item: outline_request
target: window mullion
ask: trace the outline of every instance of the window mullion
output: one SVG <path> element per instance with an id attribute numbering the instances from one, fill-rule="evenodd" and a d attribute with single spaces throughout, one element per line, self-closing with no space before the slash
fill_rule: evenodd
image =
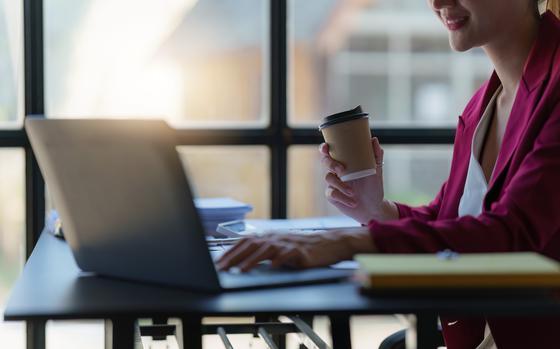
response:
<path id="1" fill-rule="evenodd" d="M 287 214 L 287 148 L 290 142 L 289 137 L 284 137 L 289 134 L 289 129 L 287 125 L 287 0 L 269 0 L 270 12 L 270 96 L 270 110 L 271 120 L 270 129 L 273 142 L 270 146 L 271 150 L 271 197 L 272 201 L 271 208 L 271 216 L 274 218 L 285 218 Z"/>
<path id="2" fill-rule="evenodd" d="M 24 71 L 25 81 L 24 98 L 25 102 L 24 115 L 34 114 L 39 116 L 44 114 L 44 83 L 43 38 L 43 0 L 24 0 Z M 26 252 L 29 257 L 44 225 L 45 207 L 45 201 L 44 182 L 31 148 L 27 143 L 25 148 L 26 152 Z"/>

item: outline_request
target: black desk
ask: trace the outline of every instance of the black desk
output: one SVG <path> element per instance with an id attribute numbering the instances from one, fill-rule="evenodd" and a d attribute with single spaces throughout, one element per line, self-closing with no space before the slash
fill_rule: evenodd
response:
<path id="1" fill-rule="evenodd" d="M 360 295 L 355 284 L 350 282 L 296 287 L 233 292 L 213 295 L 190 292 L 178 289 L 98 277 L 82 273 L 77 267 L 66 243 L 48 234 L 43 234 L 13 289 L 4 314 L 5 320 L 27 321 L 30 326 L 42 326 L 47 319 L 112 319 L 114 328 L 114 343 L 120 347 L 132 347 L 134 322 L 136 318 L 165 317 L 182 318 L 185 348 L 200 348 L 201 318 L 205 316 L 251 316 L 256 315 L 271 316 L 299 314 L 304 315 L 327 315 L 331 317 L 333 341 L 333 348 L 350 348 L 348 317 L 355 314 L 416 314 L 418 318 L 418 348 L 433 348 L 437 314 L 472 315 L 488 314 L 495 315 L 527 315 L 560 314 L 560 299 L 549 296 L 532 297 L 514 296 L 434 298 L 424 297 L 383 297 L 371 298 Z"/>

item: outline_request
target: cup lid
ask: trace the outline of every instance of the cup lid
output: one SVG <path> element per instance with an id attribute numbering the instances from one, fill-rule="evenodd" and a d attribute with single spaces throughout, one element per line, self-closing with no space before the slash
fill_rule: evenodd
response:
<path id="1" fill-rule="evenodd" d="M 350 110 L 345 111 L 338 113 L 330 115 L 324 118 L 322 123 L 319 127 L 319 130 L 340 123 L 359 119 L 368 117 L 368 113 L 363 112 L 361 105 L 358 106 Z"/>

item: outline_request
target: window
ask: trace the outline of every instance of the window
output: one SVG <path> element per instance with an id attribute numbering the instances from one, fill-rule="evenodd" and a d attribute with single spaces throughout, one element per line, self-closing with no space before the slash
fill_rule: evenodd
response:
<path id="1" fill-rule="evenodd" d="M 170 1 L 100 0 L 75 1 L 71 0 L 45 0 L 45 59 L 47 116 L 52 117 L 123 117 L 164 117 L 178 127 L 193 126 L 203 127 L 262 126 L 268 122 L 268 111 L 267 11 L 266 1 L 241 0 L 174 0 Z"/>
<path id="2" fill-rule="evenodd" d="M 185 146 L 178 149 L 195 196 L 200 197 L 213 197 L 228 196 L 249 203 L 253 206 L 253 211 L 248 214 L 248 218 L 270 218 L 270 171 L 267 165 L 270 161 L 269 153 L 266 147 L 248 146 Z"/>
<path id="3" fill-rule="evenodd" d="M 299 161 L 298 144 L 316 144 L 322 140 L 316 128 L 321 116 L 360 104 L 371 114 L 373 130 L 388 144 L 414 144 L 418 138 L 407 139 L 407 135 L 420 136 L 423 144 L 431 142 L 429 126 L 447 131 L 447 137 L 434 143 L 450 143 L 457 116 L 489 67 L 480 54 L 455 55 L 450 51 L 446 34 L 425 4 L 419 5 L 414 0 L 367 2 L 359 3 L 330 0 L 272 2 L 245 0 L 177 0 L 161 3 L 148 0 L 133 6 L 125 1 L 116 4 L 108 0 L 90 0 L 78 3 L 68 0 L 44 0 L 45 40 L 45 96 L 47 117 L 166 117 L 176 128 L 185 147 L 180 152 L 192 176 L 195 192 L 201 196 L 222 194 L 219 183 L 228 180 L 235 182 L 228 189 L 251 182 L 246 191 L 222 193 L 253 203 L 256 217 L 283 217 L 290 209 L 287 198 L 293 190 L 286 176 Z M 318 210 L 310 203 L 296 212 L 330 212 L 324 208 Z M 247 177 L 243 170 L 252 166 L 254 177 Z M 399 127 L 409 128 L 407 134 L 400 134 Z M 233 179 L 223 176 L 230 167 Z M 279 89 L 287 85 L 285 98 Z M 285 67 L 279 55 L 288 59 Z M 437 152 L 426 147 L 426 154 Z M 457 69 L 466 65 L 473 69 Z M 299 206 L 308 201 L 297 200 Z M 285 128 L 282 119 L 289 121 Z"/>
<path id="4" fill-rule="evenodd" d="M 294 126 L 301 127 L 317 125 L 321 117 L 362 104 L 365 111 L 370 113 L 373 126 L 400 127 L 454 127 L 458 115 L 478 85 L 481 71 L 486 78 L 491 69 L 488 61 L 475 50 L 469 53 L 456 54 L 450 50 L 446 32 L 434 17 L 425 2 L 413 0 L 358 1 L 310 0 L 304 1 L 290 0 L 289 44 L 290 60 L 289 81 L 290 111 L 289 120 Z"/>
<path id="5" fill-rule="evenodd" d="M 0 315 L 9 293 L 25 261 L 25 189 L 24 185 L 25 173 L 24 152 L 22 148 L 12 148 L 23 143 L 22 138 L 23 134 L 17 130 L 22 126 L 23 114 L 23 78 L 22 16 L 23 6 L 22 1 L 0 1 L 0 179 Z M 25 348 L 25 324 L 21 322 L 11 323 L 0 321 L 0 336 L 3 345 L 12 348 Z"/>
<path id="6" fill-rule="evenodd" d="M 6 148 L 0 148 L 0 257 L 0 314 L 7 299 L 9 292 L 22 268 L 25 258 L 25 208 L 24 169 L 24 155 L 22 149 Z M 24 348 L 25 327 L 23 323 L 6 323 L 0 321 L 0 338 L 2 338 L 2 345 L 11 348 Z"/>
<path id="7" fill-rule="evenodd" d="M 21 37 L 22 17 L 22 5 L 21 1 L 3 1 L 0 5 L 0 76 L 2 77 L 0 81 L 0 129 L 7 128 L 11 129 L 20 127 L 22 122 L 22 105 L 21 101 L 23 84 L 22 83 L 23 54 Z"/>

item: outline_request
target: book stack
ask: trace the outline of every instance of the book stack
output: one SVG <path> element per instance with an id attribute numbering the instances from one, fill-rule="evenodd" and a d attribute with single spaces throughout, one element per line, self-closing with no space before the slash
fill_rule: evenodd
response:
<path id="1" fill-rule="evenodd" d="M 217 227 L 220 223 L 245 219 L 247 213 L 251 212 L 253 208 L 251 205 L 226 197 L 222 197 L 220 198 L 198 198 L 194 200 L 195 204 L 197 208 L 205 230 L 208 235 L 215 235 Z"/>
<path id="2" fill-rule="evenodd" d="M 498 253 L 459 254 L 454 252 L 444 251 L 437 254 L 385 254 L 357 255 L 355 258 L 359 264 L 358 277 L 362 284 L 363 288 L 370 290 L 394 290 L 444 289 L 448 290 L 457 289 L 495 289 L 499 288 L 532 289 L 560 288 L 560 264 L 556 261 L 535 253 L 528 252 Z"/>

